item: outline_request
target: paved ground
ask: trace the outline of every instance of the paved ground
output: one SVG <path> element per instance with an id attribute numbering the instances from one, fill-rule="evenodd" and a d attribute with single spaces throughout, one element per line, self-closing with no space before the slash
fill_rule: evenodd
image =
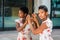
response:
<path id="1" fill-rule="evenodd" d="M 17 36 L 17 31 L 0 31 L 0 40 L 16 40 Z M 55 40 L 60 40 L 60 29 L 53 29 L 52 36 L 54 39 Z M 31 35 L 33 36 L 33 40 L 38 40 L 38 36 L 37 38 L 38 34 L 37 36 Z"/>

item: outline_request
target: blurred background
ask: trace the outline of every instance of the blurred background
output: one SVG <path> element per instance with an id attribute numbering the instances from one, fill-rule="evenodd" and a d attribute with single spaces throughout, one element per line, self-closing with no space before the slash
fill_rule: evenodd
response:
<path id="1" fill-rule="evenodd" d="M 30 14 L 34 12 L 34 13 L 38 13 L 38 7 L 41 5 L 46 5 L 48 8 L 48 12 L 51 19 L 53 23 L 53 30 L 52 35 L 53 33 L 52 37 L 53 35 L 54 40 L 59 40 L 60 38 L 59 39 L 60 35 L 60 30 L 59 32 L 60 28 L 60 0 L 0 0 L 0 38 L 3 38 L 1 39 L 0 40 L 6 40 L 4 39 L 8 40 L 16 40 L 17 36 L 17 32 L 15 27 L 16 27 L 15 23 L 15 19 L 19 18 L 18 17 L 17 14 L 18 16 L 18 11 L 20 6 L 27 6 L 29 8 L 29 12 Z M 9 30 L 10 30 L 10 31 L 9 32 Z M 10 38 L 11 39 L 9 39 L 9 38 Z M 37 40 L 37 39 L 36 38 L 36 40 Z"/>
<path id="2" fill-rule="evenodd" d="M 32 13 L 33 9 L 33 5 L 34 1 L 32 0 L 0 0 L 0 30 L 4 30 L 15 29 L 15 19 L 19 18 L 18 17 L 17 14 L 18 16 L 19 7 L 22 6 L 27 6 L 29 8 L 30 12 L 28 13 Z"/>

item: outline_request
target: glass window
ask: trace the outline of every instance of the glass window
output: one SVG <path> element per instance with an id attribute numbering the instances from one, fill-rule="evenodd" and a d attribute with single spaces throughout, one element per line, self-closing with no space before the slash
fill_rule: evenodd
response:
<path id="1" fill-rule="evenodd" d="M 51 4 L 52 8 L 52 19 L 54 27 L 57 27 L 55 26 L 59 27 L 60 25 L 60 0 L 51 0 L 52 2 L 51 1 L 52 5 Z"/>
<path id="2" fill-rule="evenodd" d="M 17 17 L 18 13 L 18 9 L 20 8 L 16 7 L 5 7 L 4 10 L 5 10 L 4 13 L 4 27 L 15 27 L 15 19 L 19 18 Z"/>
<path id="3" fill-rule="evenodd" d="M 31 0 L 0 0 L 0 28 L 4 29 L 2 30 L 7 30 L 5 29 L 9 30 L 10 28 L 14 29 L 16 27 L 15 22 L 16 19 L 18 19 L 18 15 L 19 7 L 23 6 L 27 6 L 29 9 L 30 13 L 32 13 L 33 5 L 32 7 L 33 1 Z"/>
<path id="4" fill-rule="evenodd" d="M 2 9 L 3 11 L 2 6 L 2 1 L 0 0 L 0 31 L 2 28 L 2 24 L 3 26 L 2 21 L 3 23 L 2 18 L 2 11 L 3 13 Z"/>
<path id="5" fill-rule="evenodd" d="M 25 3 L 26 5 L 25 1 L 27 0 L 5 0 L 4 3 L 4 28 L 15 27 L 16 27 L 15 24 L 15 19 L 19 18 L 18 17 L 18 11 L 20 6 L 26 6 Z"/>

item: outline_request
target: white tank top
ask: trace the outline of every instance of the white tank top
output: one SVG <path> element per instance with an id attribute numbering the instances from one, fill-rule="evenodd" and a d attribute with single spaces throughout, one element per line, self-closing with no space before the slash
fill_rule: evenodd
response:
<path id="1" fill-rule="evenodd" d="M 26 26 L 22 31 L 18 32 L 18 38 L 16 39 L 20 38 L 20 40 L 22 40 L 23 36 L 24 37 L 28 40 L 30 40 L 31 35 L 31 31 L 29 25 L 27 24 Z M 16 19 L 15 22 L 18 22 L 20 25 L 21 27 L 23 25 L 22 20 L 22 18 L 18 19 Z"/>
<path id="2" fill-rule="evenodd" d="M 48 19 L 44 21 L 41 23 L 46 23 L 46 24 L 48 28 L 46 30 L 45 28 L 43 32 L 39 34 L 40 36 L 39 35 L 39 40 L 53 40 L 51 36 L 52 29 L 53 25 L 51 20 L 48 18 L 46 18 Z"/>

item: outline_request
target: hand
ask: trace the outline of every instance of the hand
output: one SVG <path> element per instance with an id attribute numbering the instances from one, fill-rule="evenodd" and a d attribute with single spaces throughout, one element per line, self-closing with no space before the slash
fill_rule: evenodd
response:
<path id="1" fill-rule="evenodd" d="M 35 18 L 36 18 L 37 15 L 36 14 L 32 14 L 32 17 Z"/>
<path id="2" fill-rule="evenodd" d="M 28 22 L 31 22 L 31 18 L 29 14 L 27 17 Z"/>
<path id="3" fill-rule="evenodd" d="M 36 19 L 37 15 L 36 14 L 32 14 L 33 20 L 36 21 L 37 21 L 37 17 Z"/>
<path id="4" fill-rule="evenodd" d="M 26 16 L 25 23 L 28 24 L 28 21 Z"/>
<path id="5" fill-rule="evenodd" d="M 28 24 L 28 20 L 26 20 L 25 23 Z"/>
<path id="6" fill-rule="evenodd" d="M 28 24 L 28 21 L 26 16 L 25 21 L 25 22 L 23 23 Z"/>

